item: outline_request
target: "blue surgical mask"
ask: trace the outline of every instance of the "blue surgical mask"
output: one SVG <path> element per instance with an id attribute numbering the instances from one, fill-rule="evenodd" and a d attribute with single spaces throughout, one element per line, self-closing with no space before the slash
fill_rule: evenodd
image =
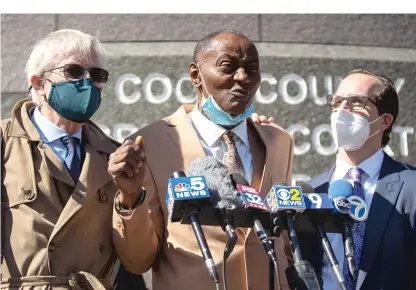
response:
<path id="1" fill-rule="evenodd" d="M 208 91 L 205 85 L 200 69 L 199 69 L 201 77 L 202 84 L 205 88 L 209 95 L 206 99 L 203 95 L 201 102 L 201 107 L 204 111 L 207 116 L 213 123 L 224 126 L 235 126 L 251 116 L 255 112 L 254 103 L 251 104 L 243 113 L 238 115 L 234 117 L 229 114 L 222 109 L 220 107 L 217 103 L 213 97 Z"/>
<path id="2" fill-rule="evenodd" d="M 93 81 L 91 78 L 79 79 L 81 80 L 53 83 L 52 82 L 48 100 L 48 104 L 61 116 L 71 121 L 79 123 L 84 123 L 90 119 L 98 109 L 101 103 L 101 92 L 97 87 L 93 85 Z"/>
<path id="3" fill-rule="evenodd" d="M 204 97 L 201 103 L 201 106 L 208 118 L 214 123 L 219 125 L 228 126 L 235 126 L 237 125 L 252 115 L 255 111 L 254 104 L 251 104 L 247 110 L 241 114 L 237 115 L 238 116 L 233 117 L 229 114 L 220 108 L 219 106 L 210 94 L 206 100 Z"/>

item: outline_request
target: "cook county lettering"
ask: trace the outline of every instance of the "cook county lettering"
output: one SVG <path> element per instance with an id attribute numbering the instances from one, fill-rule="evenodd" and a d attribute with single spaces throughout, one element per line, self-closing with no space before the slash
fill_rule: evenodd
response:
<path id="1" fill-rule="evenodd" d="M 162 73 L 155 72 L 147 75 L 144 79 L 132 73 L 127 73 L 120 76 L 115 84 L 115 96 L 120 104 L 130 106 L 136 103 L 143 97 L 151 105 L 162 105 L 167 102 L 171 103 L 173 94 L 179 104 L 195 103 L 196 99 L 196 92 L 187 73 L 182 73 L 171 79 L 176 79 L 175 86 L 169 77 Z M 277 102 L 279 98 L 283 102 L 292 106 L 302 105 L 309 98 L 317 107 L 326 106 L 326 95 L 334 92 L 343 77 L 327 75 L 320 77 L 313 75 L 304 78 L 297 74 L 291 73 L 283 75 L 278 79 L 271 74 L 263 73 L 261 81 L 261 85 L 255 96 L 255 104 L 269 105 Z M 322 156 L 330 156 L 336 153 L 337 149 L 332 138 L 330 123 L 317 124 L 312 128 L 302 123 L 302 119 L 308 120 L 307 111 L 298 122 L 291 124 L 285 129 L 294 136 L 295 141 L 294 152 L 296 156 L 308 154 L 311 150 Z M 398 141 L 394 150 L 388 145 L 383 149 L 391 156 L 409 157 L 409 137 L 414 136 L 414 127 L 405 125 L 393 127 L 392 133 Z M 106 134 L 110 135 L 118 141 L 122 141 L 128 136 L 147 124 L 140 124 L 124 123 L 119 121 L 109 124 L 99 124 Z M 405 79 L 400 77 L 394 80 L 398 93 L 402 89 L 405 83 Z M 298 174 L 293 177 L 299 180 L 306 180 L 308 175 Z M 163 117 L 155 115 L 155 119 Z M 324 143 L 323 139 L 330 140 Z M 309 142 L 306 138 L 310 138 Z"/>
<path id="2" fill-rule="evenodd" d="M 280 96 L 285 103 L 292 105 L 297 105 L 303 103 L 309 96 L 317 106 L 322 106 L 326 105 L 326 100 L 325 95 L 333 93 L 343 78 L 340 76 L 331 76 L 327 75 L 323 77 L 323 94 L 318 94 L 318 80 L 316 76 L 312 75 L 308 76 L 307 80 L 297 74 L 292 73 L 284 75 L 278 81 L 275 77 L 267 73 L 261 74 L 261 85 L 256 94 L 256 102 L 263 104 L 273 104 Z M 140 100 L 143 95 L 147 101 L 152 104 L 160 104 L 164 103 L 170 99 L 173 93 L 173 87 L 171 79 L 163 73 L 151 73 L 143 80 L 137 75 L 130 73 L 124 74 L 119 77 L 115 85 L 115 94 L 122 104 L 130 105 L 135 103 Z M 183 104 L 196 102 L 196 92 L 187 73 L 178 74 L 178 78 L 175 88 L 175 94 L 177 101 Z M 405 82 L 405 78 L 397 78 L 395 84 L 399 93 Z M 160 94 L 154 94 L 152 89 L 157 83 L 162 90 Z M 125 91 L 128 86 L 133 86 L 129 93 Z M 273 89 L 277 84 L 277 92 Z M 293 90 L 288 89 L 294 86 Z M 298 91 L 294 95 L 293 91 Z M 266 90 L 269 93 L 265 94 Z"/>

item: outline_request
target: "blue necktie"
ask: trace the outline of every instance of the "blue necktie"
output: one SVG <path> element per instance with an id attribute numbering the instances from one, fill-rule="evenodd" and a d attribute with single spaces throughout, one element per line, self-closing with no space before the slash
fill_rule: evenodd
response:
<path id="1" fill-rule="evenodd" d="M 81 163 L 80 159 L 77 154 L 76 150 L 76 146 L 78 142 L 79 139 L 74 137 L 68 136 L 63 136 L 62 139 L 63 143 L 66 148 L 68 153 L 65 159 L 65 164 L 75 184 L 76 182 L 77 184 L 81 171 Z"/>
<path id="2" fill-rule="evenodd" d="M 354 242 L 355 258 L 355 262 L 357 272 L 359 269 L 365 230 L 365 220 L 364 222 L 354 223 L 352 230 Z M 361 175 L 365 172 L 361 169 L 356 167 L 350 169 L 349 174 L 354 184 L 354 190 L 356 195 L 364 200 L 365 198 L 364 191 L 361 182 Z M 355 290 L 356 286 L 356 281 L 354 281 L 348 271 L 347 262 L 345 258 L 344 265 L 344 270 L 343 270 L 347 288 L 349 290 Z"/>

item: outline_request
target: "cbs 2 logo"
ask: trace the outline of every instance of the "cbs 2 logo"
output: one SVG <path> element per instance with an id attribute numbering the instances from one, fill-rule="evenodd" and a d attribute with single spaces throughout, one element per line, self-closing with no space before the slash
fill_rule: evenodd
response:
<path id="1" fill-rule="evenodd" d="M 292 188 L 291 190 L 290 188 L 291 199 L 293 201 L 299 201 L 301 200 L 300 191 L 298 189 L 294 188 Z"/>

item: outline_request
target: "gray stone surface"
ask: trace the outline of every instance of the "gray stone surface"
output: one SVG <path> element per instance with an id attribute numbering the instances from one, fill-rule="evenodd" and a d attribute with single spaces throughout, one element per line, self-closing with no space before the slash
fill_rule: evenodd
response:
<path id="1" fill-rule="evenodd" d="M 195 42 L 207 33 L 223 28 L 237 28 L 258 43 L 261 59 L 261 69 L 265 81 L 256 100 L 257 110 L 262 114 L 275 117 L 277 123 L 286 129 L 296 124 L 303 125 L 310 134 L 305 136 L 295 132 L 295 143 L 297 147 L 311 143 L 317 127 L 329 123 L 330 112 L 325 105 L 314 103 L 325 94 L 335 90 L 341 77 L 352 68 L 365 67 L 390 76 L 399 86 L 400 114 L 395 127 L 396 131 L 410 130 L 406 138 L 396 132 L 392 134 L 391 149 L 395 158 L 416 165 L 416 101 L 416 70 L 416 15 L 202 15 L 90 15 L 86 14 L 68 15 L 1 15 L 1 119 L 8 118 L 15 103 L 26 96 L 25 91 L 27 87 L 24 72 L 24 68 L 33 43 L 55 29 L 66 28 L 76 28 L 99 36 L 105 42 L 110 58 L 110 79 L 103 92 L 102 106 L 93 119 L 116 138 L 122 138 L 133 130 L 174 112 L 182 104 L 178 99 L 178 81 L 187 74 L 189 64 Z M 335 161 L 335 154 L 325 156 L 317 152 L 317 146 L 312 145 L 307 154 L 295 156 L 294 173 L 312 176 L 325 170 Z M 151 91 L 155 96 L 163 93 L 161 82 L 155 79 L 165 76 L 166 86 L 172 85 L 172 91 L 167 90 L 168 99 L 160 104 L 152 104 L 158 97 L 152 98 L 150 92 L 143 89 L 150 79 L 154 81 Z M 189 82 L 184 81 L 182 88 L 184 98 L 192 98 L 195 92 Z M 292 98 L 298 93 L 306 92 L 306 98 L 297 104 L 288 104 L 296 98 Z M 131 79 L 123 86 L 124 98 L 120 93 L 120 83 L 127 73 Z M 324 146 L 331 145 L 331 137 L 324 133 L 320 138 Z M 143 277 L 151 290 L 151 275 L 147 272 Z M 350 45 L 368 45 L 373 47 L 359 47 Z M 284 79 L 291 80 L 286 88 Z M 402 47 L 409 49 L 396 49 Z"/>
<path id="2" fill-rule="evenodd" d="M 177 41 L 198 40 L 208 33 L 221 29 L 228 28 L 233 28 L 244 32 L 247 36 L 256 41 L 259 39 L 258 15 L 226 14 L 221 15 L 217 14 L 168 14 L 164 15 L 158 14 L 126 14 L 122 15 L 106 14 L 96 15 L 86 14 L 64 14 L 58 16 L 58 28 L 75 28 L 99 36 L 104 41 Z"/>
<path id="3" fill-rule="evenodd" d="M 278 15 L 274 14 L 269 14 L 265 15 L 261 15 L 261 29 L 260 41 L 313 43 L 332 44 L 363 45 L 397 47 L 416 47 L 416 15 L 401 15 L 381 14 L 377 15 L 369 14 L 365 15 L 359 14 L 325 14 L 317 15 L 311 14 L 307 15 L 295 14 Z"/>
<path id="4" fill-rule="evenodd" d="M 295 134 L 295 146 L 310 143 L 311 148 L 306 154 L 295 156 L 294 173 L 312 176 L 328 168 L 334 162 L 335 154 L 324 156 L 319 146 L 313 145 L 312 139 L 318 126 L 329 123 L 330 112 L 324 103 L 315 104 L 320 97 L 335 90 L 341 77 L 353 68 L 364 67 L 387 75 L 397 83 L 400 90 L 400 114 L 396 124 L 397 130 L 406 126 L 414 132 L 407 135 L 407 142 L 401 141 L 398 133 L 392 133 L 391 148 L 396 158 L 411 164 L 416 164 L 416 143 L 414 131 L 416 127 L 415 120 L 416 104 L 414 100 L 416 91 L 416 82 L 414 78 L 416 71 L 415 51 L 405 50 L 389 50 L 359 47 L 355 49 L 361 54 L 357 59 L 345 58 L 341 51 L 333 50 L 336 54 L 319 55 L 320 50 L 310 49 L 310 55 L 295 54 L 302 49 L 294 45 L 289 45 L 286 50 L 281 44 L 269 44 L 265 46 L 259 44 L 260 53 L 265 52 L 261 59 L 261 69 L 263 73 L 263 79 L 271 78 L 273 84 L 263 83 L 260 90 L 262 97 L 258 96 L 256 100 L 257 111 L 267 116 L 273 116 L 278 124 L 286 129 L 295 124 L 301 124 L 310 130 L 309 135 Z M 106 45 L 110 53 L 110 63 L 111 78 L 104 88 L 102 106 L 93 119 L 100 124 L 115 138 L 122 139 L 134 130 L 150 123 L 155 120 L 173 113 L 181 104 L 178 98 L 178 81 L 187 74 L 188 66 L 191 59 L 191 53 L 186 56 L 180 48 L 177 56 L 171 48 L 166 55 L 155 46 L 152 54 L 141 55 L 136 53 L 118 54 L 118 44 Z M 12 105 L 23 94 L 10 94 L 2 94 L 2 113 L 4 117 L 8 115 Z M 185 81 L 182 87 L 182 95 L 189 99 L 193 97 L 195 93 L 189 82 Z M 329 134 L 323 134 L 320 139 L 323 146 L 330 146 L 332 141 Z M 139 44 L 133 44 L 129 50 L 127 44 L 121 51 L 140 51 Z M 120 82 L 129 73 L 130 80 L 121 87 Z M 366 61 L 365 56 L 378 55 L 383 58 L 378 60 L 373 57 Z M 151 90 L 145 90 L 149 80 L 154 81 Z M 278 95 L 274 100 L 266 96 L 275 91 Z M 293 51 L 295 56 L 281 54 L 286 51 Z M 166 96 L 165 101 L 159 99 L 165 90 Z M 297 103 L 295 96 L 299 93 L 300 99 Z M 388 55 L 397 51 L 395 58 Z M 276 55 L 272 56 L 271 51 L 276 51 Z M 405 151 L 404 143 L 406 143 L 408 152 Z M 190 47 L 190 43 L 185 43 L 185 47 Z M 285 79 L 290 81 L 286 87 Z M 165 88 L 160 80 L 165 81 Z M 355 51 L 351 48 L 349 53 Z M 154 103 L 160 100 L 160 104 Z"/>
<path id="5" fill-rule="evenodd" d="M 26 80 L 24 72 L 24 67 L 34 44 L 48 33 L 55 29 L 55 16 L 39 14 L 35 15 L 21 14 L 3 14 L 1 17 L 1 92 L 17 92 L 22 90 L 22 87 L 26 87 Z"/>

